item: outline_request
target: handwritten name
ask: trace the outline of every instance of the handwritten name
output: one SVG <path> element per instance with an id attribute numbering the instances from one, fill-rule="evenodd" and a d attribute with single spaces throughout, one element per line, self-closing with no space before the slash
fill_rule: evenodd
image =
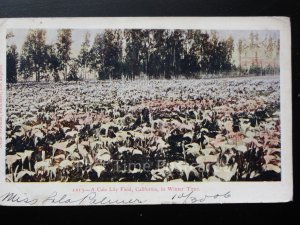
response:
<path id="1" fill-rule="evenodd" d="M 73 198 L 66 194 L 60 194 L 56 192 L 52 193 L 44 199 L 32 198 L 27 197 L 25 193 L 24 196 L 11 192 L 10 192 L 0 196 L 0 202 L 7 203 L 25 204 L 33 206 L 34 205 L 122 205 L 141 204 L 145 204 L 147 200 L 143 200 L 135 198 L 126 200 L 124 199 L 119 199 L 115 200 L 110 198 L 106 196 L 97 196 L 98 193 L 92 192 L 79 198 Z"/>
<path id="2" fill-rule="evenodd" d="M 26 194 L 23 195 L 25 196 L 21 196 L 15 193 L 10 192 L 5 194 L 0 197 L 0 201 L 3 202 L 20 203 L 24 203 L 28 205 L 35 205 L 38 201 L 38 199 L 36 198 L 30 198 L 26 196 Z"/>
<path id="3" fill-rule="evenodd" d="M 8 192 L 0 197 L 0 202 L 4 203 L 13 203 L 16 205 L 31 205 L 29 206 L 38 205 L 128 205 L 147 204 L 147 200 L 140 199 L 136 198 L 120 199 L 113 199 L 107 196 L 104 196 L 95 192 L 91 192 L 76 198 L 73 197 L 67 194 L 61 194 L 57 192 L 54 192 L 49 195 L 42 198 L 31 198 L 26 194 L 19 194 L 12 192 Z M 203 203 L 209 201 L 209 200 L 226 199 L 231 197 L 231 191 L 221 194 L 214 194 L 210 195 L 206 194 L 201 196 L 196 195 L 193 191 L 189 192 L 185 192 L 173 194 L 171 198 L 172 203 L 187 204 L 192 204 Z"/>

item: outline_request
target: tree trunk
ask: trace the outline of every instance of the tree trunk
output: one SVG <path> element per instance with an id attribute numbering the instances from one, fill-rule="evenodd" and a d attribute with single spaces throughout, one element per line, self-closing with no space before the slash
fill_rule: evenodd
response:
<path id="1" fill-rule="evenodd" d="M 38 70 L 36 73 L 36 81 L 39 82 L 40 82 L 40 72 Z"/>
<path id="2" fill-rule="evenodd" d="M 148 65 L 148 56 L 147 59 L 145 63 L 145 73 L 147 77 L 148 75 L 148 70 L 147 72 L 148 68 L 147 69 Z"/>
<path id="3" fill-rule="evenodd" d="M 67 77 L 67 67 L 65 65 L 64 72 L 64 81 L 66 81 Z"/>
<path id="4" fill-rule="evenodd" d="M 243 74 L 242 73 L 242 68 L 241 57 L 241 53 L 239 53 L 239 75 Z"/>

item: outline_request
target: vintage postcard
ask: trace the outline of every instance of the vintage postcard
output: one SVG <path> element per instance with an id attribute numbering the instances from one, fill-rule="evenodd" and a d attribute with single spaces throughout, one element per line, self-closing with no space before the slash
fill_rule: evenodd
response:
<path id="1" fill-rule="evenodd" d="M 291 55 L 291 38 L 289 17 L 231 17 L 224 18 L 178 17 L 126 18 L 25 18 L 0 20 L 0 100 L 1 135 L 0 174 L 0 205 L 19 206 L 177 204 L 272 202 L 286 202 L 293 200 L 292 165 Z"/>

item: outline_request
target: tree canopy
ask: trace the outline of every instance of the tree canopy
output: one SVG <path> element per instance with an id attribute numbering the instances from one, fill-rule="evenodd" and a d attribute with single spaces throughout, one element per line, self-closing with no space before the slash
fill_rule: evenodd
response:
<path id="1" fill-rule="evenodd" d="M 269 58 L 279 57 L 279 41 L 271 37 L 261 41 L 258 34 L 251 32 L 247 40 L 238 40 L 236 45 L 233 37 L 221 38 L 216 31 L 189 30 L 151 29 L 107 29 L 99 32 L 91 43 L 91 36 L 89 32 L 85 33 L 78 55 L 74 55 L 72 43 L 72 29 L 58 29 L 56 43 L 47 44 L 46 40 L 47 34 L 46 30 L 40 29 L 30 29 L 23 45 L 19 56 L 16 50 L 16 46 L 7 46 L 7 60 L 8 82 L 17 82 L 17 77 L 21 75 L 25 79 L 35 76 L 35 80 L 39 82 L 42 78 L 47 80 L 52 77 L 55 81 L 64 80 L 70 80 L 87 79 L 87 74 L 92 74 L 99 79 L 103 80 L 110 79 L 134 79 L 141 76 L 145 76 L 150 79 L 157 79 L 161 78 L 168 79 L 181 76 L 188 78 L 199 78 L 202 74 L 222 75 L 238 70 L 240 75 L 245 72 L 244 66 L 247 62 L 242 62 L 248 51 L 253 52 L 249 55 L 253 63 L 247 67 L 247 73 L 253 74 L 274 73 L 278 72 L 277 65 L 270 63 L 265 67 L 258 58 L 259 51 L 264 51 Z M 238 57 L 238 69 L 235 65 L 233 55 L 236 50 Z M 7 40 L 15 35 L 11 32 L 7 34 Z"/>

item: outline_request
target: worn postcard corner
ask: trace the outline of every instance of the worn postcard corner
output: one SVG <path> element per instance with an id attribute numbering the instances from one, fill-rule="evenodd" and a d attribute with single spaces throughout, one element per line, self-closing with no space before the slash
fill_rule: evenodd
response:
<path id="1" fill-rule="evenodd" d="M 150 204 L 186 204 L 287 202 L 293 199 L 292 161 L 291 60 L 291 38 L 289 17 L 188 17 L 116 18 L 38 18 L 0 19 L 0 135 L 0 205 L 16 206 L 127 205 Z"/>

